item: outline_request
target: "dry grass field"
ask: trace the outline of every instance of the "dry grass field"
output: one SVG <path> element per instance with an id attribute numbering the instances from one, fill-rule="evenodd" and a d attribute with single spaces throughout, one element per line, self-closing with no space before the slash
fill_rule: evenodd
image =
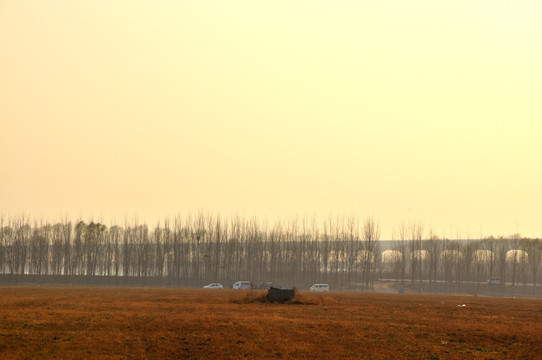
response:
<path id="1" fill-rule="evenodd" d="M 339 293 L 319 294 L 300 292 L 292 304 L 270 303 L 263 301 L 263 292 L 245 291 L 160 288 L 14 287 L 0 287 L 0 359 L 262 359 L 486 359 L 533 359 L 542 356 L 542 300 L 484 297 L 363 293 Z"/>

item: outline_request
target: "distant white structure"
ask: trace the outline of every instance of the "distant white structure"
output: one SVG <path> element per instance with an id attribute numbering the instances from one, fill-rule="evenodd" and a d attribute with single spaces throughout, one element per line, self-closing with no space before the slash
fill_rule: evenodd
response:
<path id="1" fill-rule="evenodd" d="M 429 256 L 427 250 L 415 250 L 411 252 L 411 258 L 417 260 L 421 260 L 423 261 L 429 258 Z"/>
<path id="2" fill-rule="evenodd" d="M 506 262 L 509 263 L 518 263 L 527 262 L 528 260 L 528 253 L 522 250 L 518 249 L 513 249 L 506 252 Z"/>
<path id="3" fill-rule="evenodd" d="M 382 263 L 387 264 L 391 264 L 401 262 L 403 259 L 403 255 L 400 251 L 396 250 L 386 250 L 382 252 Z"/>

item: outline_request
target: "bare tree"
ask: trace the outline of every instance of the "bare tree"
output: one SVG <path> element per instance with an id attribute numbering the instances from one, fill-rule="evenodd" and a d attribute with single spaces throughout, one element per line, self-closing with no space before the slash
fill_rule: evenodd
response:
<path id="1" fill-rule="evenodd" d="M 405 280 L 406 276 L 406 260 L 408 253 L 407 240 L 406 242 L 407 232 L 406 227 L 404 223 L 399 226 L 397 231 L 394 229 L 392 236 L 393 240 L 393 250 L 398 252 L 402 256 L 395 256 L 395 261 L 394 266 L 395 272 L 399 274 L 399 278 L 400 282 L 404 285 Z"/>
<path id="2" fill-rule="evenodd" d="M 121 242 L 123 238 L 124 229 L 119 226 L 113 225 L 109 230 L 111 248 L 112 256 L 112 273 L 115 277 L 121 275 L 122 251 Z"/>
<path id="3" fill-rule="evenodd" d="M 419 291 L 422 292 L 423 290 L 423 271 L 424 251 L 422 247 L 423 229 L 422 225 L 414 221 L 409 221 L 407 225 L 402 225 L 403 231 L 406 231 L 406 236 L 408 239 L 408 246 L 410 255 L 409 257 L 410 263 L 411 281 L 412 285 L 417 279 L 419 283 Z"/>
<path id="4" fill-rule="evenodd" d="M 430 230 L 429 236 L 425 243 L 424 249 L 426 250 L 427 256 L 428 266 L 429 284 L 430 290 L 432 290 L 433 284 L 437 278 L 437 272 L 439 263 L 439 259 L 441 250 L 441 241 L 439 241 L 438 236 Z"/>
<path id="5" fill-rule="evenodd" d="M 528 263 L 530 268 L 531 274 L 531 280 L 534 287 L 538 286 L 538 274 L 540 266 L 542 259 L 542 242 L 538 239 L 524 239 L 521 246 L 528 255 Z M 534 288 L 533 293 L 535 289 Z"/>
<path id="6" fill-rule="evenodd" d="M 380 251 L 379 243 L 380 237 L 380 229 L 378 224 L 374 218 L 369 218 L 364 222 L 362 237 L 363 235 L 363 253 L 364 255 L 362 261 L 362 290 L 374 290 L 374 285 L 376 270 L 375 254 Z"/>

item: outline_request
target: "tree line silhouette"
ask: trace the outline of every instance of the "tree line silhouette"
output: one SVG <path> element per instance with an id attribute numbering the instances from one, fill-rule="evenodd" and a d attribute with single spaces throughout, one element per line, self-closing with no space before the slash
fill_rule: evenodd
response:
<path id="1" fill-rule="evenodd" d="M 99 222 L 68 221 L 53 223 L 30 223 L 23 218 L 0 218 L 0 276 L 27 275 L 60 278 L 69 277 L 73 283 L 88 281 L 92 278 L 125 279 L 124 284 L 137 283 L 134 279 L 155 279 L 148 284 L 179 286 L 201 286 L 210 282 L 221 282 L 227 286 L 238 280 L 250 280 L 256 285 L 269 283 L 285 287 L 307 288 L 314 283 L 329 283 L 332 290 L 373 290 L 377 280 L 386 279 L 419 292 L 460 290 L 478 293 L 487 286 L 487 279 L 498 276 L 507 287 L 520 288 L 527 294 L 538 294 L 542 255 L 542 242 L 538 239 L 522 239 L 517 235 L 506 238 L 490 238 L 475 240 L 459 240 L 441 239 L 431 232 L 424 238 L 423 225 L 412 222 L 400 225 L 392 240 L 381 241 L 378 223 L 371 217 L 362 222 L 353 217 L 329 219 L 323 222 L 294 219 L 285 224 L 278 223 L 274 225 L 236 217 L 225 219 L 211 215 L 199 214 L 157 224 L 154 228 L 135 222 L 109 226 Z"/>

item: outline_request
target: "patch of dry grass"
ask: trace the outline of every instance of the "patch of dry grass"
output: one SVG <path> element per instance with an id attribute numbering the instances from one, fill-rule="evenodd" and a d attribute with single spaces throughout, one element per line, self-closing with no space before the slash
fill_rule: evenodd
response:
<path id="1" fill-rule="evenodd" d="M 110 359 L 230 359 L 249 358 L 253 359 L 300 358 L 323 359 L 337 358 L 396 359 L 532 359 L 542 353 L 542 312 L 540 299 L 518 299 L 465 296 L 410 295 L 365 293 L 340 293 L 318 294 L 299 291 L 292 302 L 283 304 L 271 303 L 265 300 L 266 291 L 250 291 L 155 288 L 0 287 L 0 358 L 5 359 L 78 359 L 87 358 Z"/>
<path id="2" fill-rule="evenodd" d="M 267 298 L 267 290 L 263 291 L 239 291 L 237 296 L 233 297 L 230 301 L 232 303 L 238 304 L 261 303 L 269 302 Z"/>

